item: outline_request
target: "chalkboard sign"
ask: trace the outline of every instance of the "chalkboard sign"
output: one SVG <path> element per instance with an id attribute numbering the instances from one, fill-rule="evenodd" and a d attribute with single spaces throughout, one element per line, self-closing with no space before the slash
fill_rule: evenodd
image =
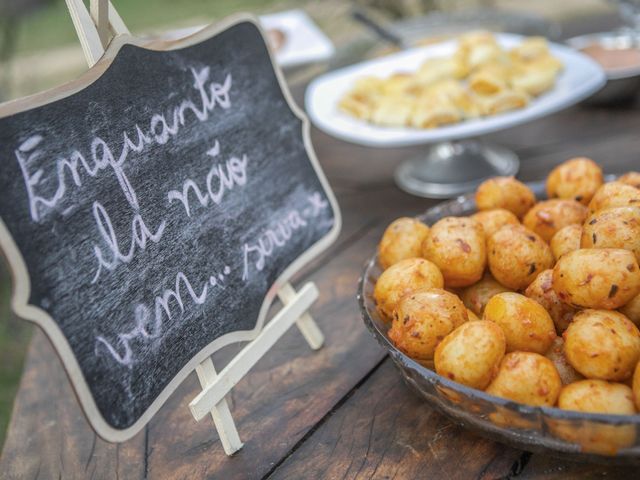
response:
<path id="1" fill-rule="evenodd" d="M 183 379 L 212 352 L 229 343 L 254 338 L 261 329 L 268 307 L 279 285 L 334 240 L 341 225 L 337 205 L 311 149 L 307 122 L 293 105 L 256 24 L 245 19 L 213 32 L 213 26 L 162 51 L 139 47 L 133 39 L 115 39 L 104 59 L 73 85 L 0 107 L 0 244 L 14 275 L 13 307 L 17 314 L 42 326 L 60 354 L 88 418 L 101 436 L 113 441 L 127 439 L 139 431 Z"/>

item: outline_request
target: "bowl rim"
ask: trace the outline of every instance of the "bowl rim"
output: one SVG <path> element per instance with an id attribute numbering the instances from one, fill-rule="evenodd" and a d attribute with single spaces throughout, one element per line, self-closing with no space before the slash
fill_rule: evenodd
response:
<path id="1" fill-rule="evenodd" d="M 634 48 L 640 51 L 640 35 L 635 35 L 620 31 L 612 31 L 610 32 L 603 32 L 591 33 L 577 36 L 566 39 L 565 43 L 571 47 L 584 53 L 583 49 L 591 44 L 595 44 L 603 46 L 607 50 L 619 50 L 623 48 L 607 48 L 603 41 L 606 39 L 615 40 L 629 40 L 631 43 L 630 48 Z M 640 77 L 640 63 L 636 66 L 607 69 L 601 65 L 603 71 L 608 80 L 616 80 Z"/>
<path id="2" fill-rule="evenodd" d="M 371 317 L 365 304 L 365 287 L 369 271 L 377 266 L 378 252 L 368 258 L 365 263 L 358 281 L 357 299 L 361 316 L 367 328 L 392 357 L 401 358 L 404 363 L 416 370 L 431 383 L 442 385 L 464 395 L 478 398 L 492 404 L 514 410 L 524 415 L 542 414 L 554 420 L 576 420 L 617 425 L 633 424 L 640 426 L 640 413 L 632 415 L 582 412 L 562 409 L 556 407 L 534 406 L 524 404 L 492 395 L 484 391 L 469 387 L 437 374 L 437 372 L 422 365 L 395 347 L 385 332 L 381 331 L 377 324 Z M 435 209 L 441 209 L 451 205 L 459 204 L 464 202 L 473 201 L 473 194 L 469 193 L 446 202 L 442 202 L 430 208 L 414 218 L 422 219 Z M 530 182 L 528 186 L 539 190 L 540 184 L 544 185 L 544 182 Z"/>

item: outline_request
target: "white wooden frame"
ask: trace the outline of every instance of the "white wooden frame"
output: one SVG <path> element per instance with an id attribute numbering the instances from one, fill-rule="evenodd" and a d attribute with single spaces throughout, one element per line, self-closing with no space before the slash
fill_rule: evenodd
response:
<path id="1" fill-rule="evenodd" d="M 243 446 L 224 397 L 286 331 L 295 322 L 312 349 L 319 349 L 324 341 L 323 335 L 307 311 L 318 295 L 316 286 L 309 282 L 297 293 L 287 281 L 290 277 L 336 240 L 341 227 L 341 217 L 338 205 L 311 146 L 309 120 L 295 105 L 286 86 L 282 74 L 270 54 L 279 85 L 290 109 L 303 123 L 302 135 L 308 156 L 334 213 L 334 224 L 331 231 L 291 263 L 274 283 L 264 299 L 253 330 L 232 332 L 218 338 L 193 357 L 174 377 L 151 405 L 133 425 L 125 429 L 114 429 L 102 418 L 85 381 L 82 372 L 62 331 L 46 312 L 29 303 L 31 285 L 26 265 L 19 249 L 0 217 L 0 249 L 5 255 L 14 279 L 14 286 L 11 302 L 16 314 L 39 325 L 50 339 L 58 352 L 88 420 L 99 435 L 107 441 L 122 442 L 137 434 L 188 375 L 195 370 L 203 390 L 189 405 L 195 419 L 200 420 L 210 413 L 219 433 L 225 452 L 230 456 Z M 81 90 L 97 78 L 104 72 L 123 45 L 130 44 L 154 50 L 170 50 L 197 44 L 241 22 L 251 22 L 264 34 L 255 18 L 247 15 L 236 15 L 217 25 L 212 25 L 186 38 L 173 41 L 144 42 L 129 35 L 126 27 L 111 4 L 105 9 L 105 0 L 91 0 L 94 17 L 90 15 L 81 0 L 66 0 L 88 64 L 93 67 L 79 79 L 57 88 L 0 105 L 0 118 L 65 98 Z M 242 341 L 250 341 L 218 375 L 210 358 L 213 353 L 226 345 Z M 284 306 L 263 329 L 263 324 L 270 305 L 277 294 Z"/>

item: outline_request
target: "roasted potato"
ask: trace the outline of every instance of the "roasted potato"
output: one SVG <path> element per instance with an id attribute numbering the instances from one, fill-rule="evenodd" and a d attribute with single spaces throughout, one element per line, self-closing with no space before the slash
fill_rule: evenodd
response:
<path id="1" fill-rule="evenodd" d="M 532 231 L 536 233 L 546 241 L 549 242 L 555 234 L 564 227 L 575 224 L 582 224 L 588 216 L 588 208 L 575 200 L 559 199 L 553 199 L 538 203 L 528 211 L 523 220 L 523 225 Z"/>
<path id="2" fill-rule="evenodd" d="M 550 248 L 542 238 L 521 225 L 506 225 L 488 239 L 487 246 L 487 253 L 489 268 L 495 279 L 503 285 L 514 290 L 521 290 L 526 288 L 536 277 L 542 271 L 552 267 L 553 263 L 553 255 Z"/>
<path id="3" fill-rule="evenodd" d="M 433 360 L 436 347 L 444 338 L 456 328 L 468 321 L 467 311 L 462 302 L 457 296 L 442 289 L 432 288 L 434 289 L 423 289 L 403 296 L 398 303 L 393 315 L 392 325 L 388 332 L 388 336 L 397 348 L 415 360 L 422 363 Z"/>
<path id="4" fill-rule="evenodd" d="M 616 207 L 599 211 L 591 215 L 584 224 L 583 231 L 581 238 L 581 248 L 617 248 L 629 250 L 635 255 L 637 261 L 640 262 L 640 206 L 638 207 Z"/>
<path id="5" fill-rule="evenodd" d="M 476 191 L 475 198 L 478 210 L 482 211 L 496 209 L 500 208 L 508 210 L 515 214 L 518 218 L 522 218 L 525 214 L 535 203 L 535 196 L 529 187 L 512 177 L 494 177 L 483 182 Z"/>
<path id="6" fill-rule="evenodd" d="M 632 379 L 632 389 L 634 400 L 635 406 L 638 411 L 640 411 L 640 367 L 639 369 L 640 361 L 634 371 Z"/>
<path id="7" fill-rule="evenodd" d="M 635 324 L 640 327 L 640 294 L 638 294 L 629 301 L 623 306 L 618 310 L 623 314 L 630 320 Z"/>
<path id="8" fill-rule="evenodd" d="M 510 290 L 499 283 L 487 272 L 480 281 L 462 290 L 459 295 L 464 304 L 477 315 L 482 315 L 487 302 L 495 295 L 499 293 L 510 291 Z"/>
<path id="9" fill-rule="evenodd" d="M 568 361 L 564 353 L 564 341 L 561 337 L 557 337 L 549 350 L 545 354 L 546 358 L 552 361 L 561 378 L 563 385 L 567 385 L 574 382 L 584 379 L 584 377 L 575 370 Z"/>
<path id="10" fill-rule="evenodd" d="M 547 352 L 556 338 L 556 332 L 554 324 L 548 312 L 537 302 L 529 298 L 514 292 L 505 292 L 493 296 L 487 304 L 482 319 L 494 322 L 501 327 L 505 334 L 507 351 L 529 351 L 543 354 Z"/>
<path id="11" fill-rule="evenodd" d="M 474 321 L 465 323 L 446 336 L 443 341 L 439 343 L 435 351 L 435 368 L 437 373 L 445 377 L 467 386 L 478 389 L 486 389 L 496 372 L 500 361 L 504 357 L 506 345 L 505 336 L 502 330 L 497 324 L 487 321 Z"/>
<path id="12" fill-rule="evenodd" d="M 547 177 L 546 186 L 547 193 L 550 198 L 572 199 L 587 205 L 598 189 L 603 183 L 603 176 L 601 168 L 591 159 L 584 157 L 579 157 L 568 160 L 554 168 Z"/>
<path id="13" fill-rule="evenodd" d="M 549 243 L 553 254 L 556 260 L 566 253 L 576 250 L 580 248 L 581 239 L 583 228 L 581 225 L 573 224 L 565 227 L 556 232 Z"/>
<path id="14" fill-rule="evenodd" d="M 539 354 L 531 352 L 512 352 L 505 355 L 501 362 L 496 376 L 486 389 L 487 393 L 521 403 L 534 406 L 553 406 L 556 402 L 562 386 L 560 377 L 554 365 L 550 360 Z"/>
<path id="15" fill-rule="evenodd" d="M 486 242 L 483 230 L 480 223 L 468 217 L 446 217 L 433 224 L 423 244 L 423 256 L 431 261 L 442 271 L 446 287 L 463 287 L 475 283 L 482 277 L 486 264 Z"/>
<path id="16" fill-rule="evenodd" d="M 611 182 L 603 185 L 598 190 L 590 202 L 588 206 L 590 213 L 592 213 L 609 208 L 625 206 L 640 206 L 640 190 L 629 185 L 619 182 Z"/>
<path id="17" fill-rule="evenodd" d="M 626 415 L 631 415 L 635 414 L 635 410 L 632 389 L 626 385 L 595 379 L 585 379 L 563 387 L 558 398 L 558 407 L 567 410 L 572 410 L 581 412 Z"/>
<path id="18" fill-rule="evenodd" d="M 631 171 L 621 176 L 617 180 L 618 182 L 632 186 L 636 188 L 640 188 L 640 172 Z"/>
<path id="19" fill-rule="evenodd" d="M 520 223 L 515 214 L 508 210 L 501 208 L 496 209 L 480 211 L 472 215 L 471 217 L 482 225 L 485 235 L 487 238 L 497 231 L 503 226 L 509 224 L 513 224 L 515 225 Z"/>
<path id="20" fill-rule="evenodd" d="M 402 217 L 392 222 L 386 229 L 378 246 L 378 258 L 381 266 L 385 269 L 398 262 L 406 259 L 420 257 L 422 253 L 422 244 L 429 231 L 429 227 L 420 221 L 414 218 Z"/>
<path id="21" fill-rule="evenodd" d="M 563 302 L 578 307 L 601 309 L 616 309 L 625 304 L 640 292 L 640 269 L 633 253 L 627 250 L 617 249 L 580 249 L 566 254 L 559 259 L 553 270 L 553 288 Z"/>
<path id="22" fill-rule="evenodd" d="M 553 289 L 553 270 L 549 269 L 540 273 L 532 283 L 527 288 L 524 293 L 528 297 L 540 304 L 549 314 L 555 325 L 556 331 L 560 334 L 566 330 L 576 312 L 575 308 L 561 301 L 557 294 Z"/>
<path id="23" fill-rule="evenodd" d="M 632 322 L 619 312 L 602 310 L 584 310 L 576 314 L 573 321 L 563 335 L 565 356 L 574 369 L 588 378 L 615 381 L 624 381 L 632 375 L 640 357 L 640 331 Z"/>
<path id="24" fill-rule="evenodd" d="M 437 266 L 425 259 L 414 258 L 403 260 L 393 265 L 384 271 L 377 280 L 374 290 L 374 297 L 378 311 L 383 319 L 390 320 L 392 317 L 393 311 L 401 297 L 416 290 L 423 288 L 442 288 L 444 284 L 443 276 Z"/>

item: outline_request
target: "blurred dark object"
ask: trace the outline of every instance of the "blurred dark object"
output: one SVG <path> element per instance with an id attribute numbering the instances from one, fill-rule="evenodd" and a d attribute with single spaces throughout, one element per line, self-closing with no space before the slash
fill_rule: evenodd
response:
<path id="1" fill-rule="evenodd" d="M 585 102 L 592 105 L 618 105 L 631 103 L 640 91 L 640 33 L 635 33 L 623 31 L 588 34 L 566 40 L 569 45 L 590 55 L 603 66 L 607 79 L 606 85 Z"/>
<path id="2" fill-rule="evenodd" d="M 10 59 L 14 52 L 19 25 L 21 19 L 37 10 L 55 2 L 57 0 L 0 0 L 0 64 L 4 64 Z M 0 79 L 0 102 L 4 97 L 3 93 L 9 74 L 9 69 L 5 67 L 1 68 Z"/>

